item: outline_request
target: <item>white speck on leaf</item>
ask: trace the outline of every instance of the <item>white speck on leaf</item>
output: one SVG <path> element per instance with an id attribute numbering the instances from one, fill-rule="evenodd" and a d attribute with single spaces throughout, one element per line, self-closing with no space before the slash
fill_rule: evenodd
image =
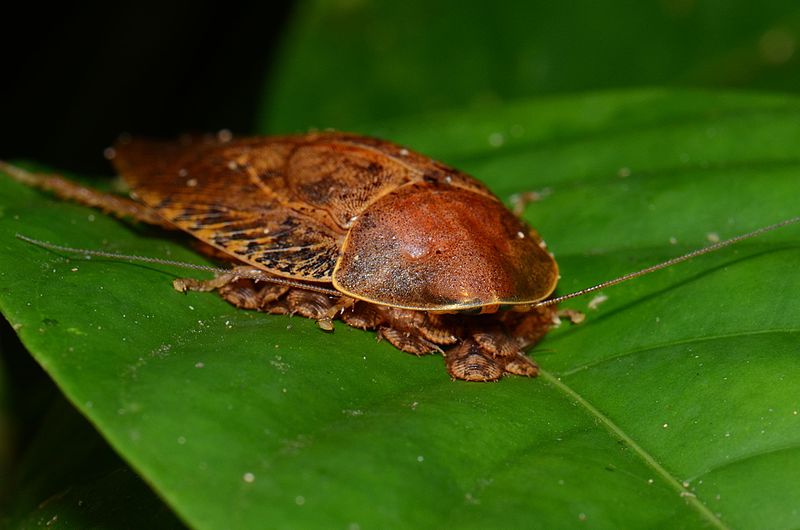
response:
<path id="1" fill-rule="evenodd" d="M 489 135 L 488 140 L 490 146 L 495 147 L 500 147 L 505 143 L 505 139 L 504 135 L 500 132 L 494 132 Z"/>
<path id="2" fill-rule="evenodd" d="M 597 310 L 600 304 L 608 300 L 608 295 L 601 294 L 594 297 L 588 304 L 588 308 L 592 310 Z"/>

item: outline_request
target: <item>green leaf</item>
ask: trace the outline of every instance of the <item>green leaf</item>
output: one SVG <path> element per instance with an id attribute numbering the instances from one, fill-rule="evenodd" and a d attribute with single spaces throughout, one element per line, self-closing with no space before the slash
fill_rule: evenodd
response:
<path id="1" fill-rule="evenodd" d="M 468 106 L 479 108 L 540 94 L 638 86 L 721 86 L 796 91 L 800 83 L 795 51 L 800 25 L 800 10 L 795 0 L 775 0 L 757 3 L 746 0 L 666 0 L 651 2 L 573 0 L 569 2 L 465 2 L 457 0 L 387 2 L 364 0 L 307 0 L 300 3 L 266 88 L 258 125 L 260 130 L 280 133 L 312 127 L 346 129 L 371 121 Z"/>
<path id="2" fill-rule="evenodd" d="M 62 398 L 54 401 L 15 470 L 13 489 L 2 522 L 5 528 L 34 528 L 49 527 L 82 529 L 93 528 L 135 529 L 148 528 L 184 528 L 169 509 L 119 458 L 79 413 Z"/>
<path id="3" fill-rule="evenodd" d="M 374 340 L 374 335 L 339 325 L 333 335 L 324 334 L 309 320 L 237 310 L 209 293 L 178 294 L 169 284 L 178 272 L 165 267 L 63 255 L 15 240 L 15 233 L 68 245 L 199 262 L 183 241 L 153 230 L 128 225 L 0 178 L 0 307 L 33 355 L 76 407 L 189 525 L 197 528 L 498 527 L 571 527 L 583 521 L 598 527 L 797 527 L 800 463 L 799 332 L 800 296 L 798 227 L 789 228 L 606 291 L 609 300 L 592 310 L 586 298 L 565 304 L 587 312 L 585 324 L 557 328 L 531 352 L 545 370 L 538 380 L 510 378 L 494 385 L 450 382 L 438 357 L 415 358 Z M 384 124 L 364 131 L 400 141 L 481 177 L 503 198 L 516 191 L 550 188 L 549 196 L 526 212 L 560 262 L 563 294 L 707 244 L 707 238 L 726 238 L 797 214 L 800 101 L 790 97 L 694 92 L 641 91 L 562 98 Z"/>

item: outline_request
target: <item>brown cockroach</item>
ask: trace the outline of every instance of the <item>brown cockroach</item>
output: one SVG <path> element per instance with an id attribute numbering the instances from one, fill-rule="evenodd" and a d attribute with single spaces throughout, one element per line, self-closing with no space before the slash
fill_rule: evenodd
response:
<path id="1" fill-rule="evenodd" d="M 478 181 L 464 173 L 390 142 L 346 133 L 330 132 L 291 136 L 232 139 L 227 135 L 182 142 L 123 140 L 109 150 L 114 165 L 130 189 L 130 198 L 100 192 L 56 176 L 36 174 L 3 163 L 0 168 L 21 182 L 116 215 L 187 232 L 197 238 L 204 253 L 234 264 L 230 269 L 195 266 L 218 273 L 213 280 L 177 279 L 173 286 L 180 291 L 216 291 L 234 306 L 281 314 L 296 314 L 315 319 L 323 330 L 332 330 L 334 318 L 361 329 L 370 329 L 402 351 L 419 355 L 442 352 L 452 378 L 474 381 L 495 381 L 507 373 L 535 377 L 539 367 L 523 352 L 542 338 L 561 315 L 580 321 L 580 312 L 556 310 L 557 302 L 614 285 L 800 220 L 798 216 L 568 295 L 552 298 L 559 276 L 557 263 L 536 231 Z M 63 247 L 22 238 L 58 250 L 181 265 L 170 261 Z"/>

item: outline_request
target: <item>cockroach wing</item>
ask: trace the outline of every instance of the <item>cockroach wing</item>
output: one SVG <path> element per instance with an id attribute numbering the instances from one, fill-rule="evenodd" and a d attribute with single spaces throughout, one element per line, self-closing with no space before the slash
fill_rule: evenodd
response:
<path id="1" fill-rule="evenodd" d="M 329 281 L 339 252 L 341 236 L 324 223 L 287 205 L 287 188 L 284 175 L 287 158 L 297 149 L 298 137 L 277 137 L 224 142 L 212 141 L 196 141 L 186 144 L 138 140 L 117 144 L 114 165 L 131 189 L 132 194 L 170 222 L 236 259 L 280 276 L 311 281 Z"/>
<path id="2" fill-rule="evenodd" d="M 392 157 L 363 144 L 359 143 L 360 137 L 339 135 L 324 137 L 319 141 L 299 146 L 288 160 L 286 169 L 287 183 L 291 191 L 291 196 L 295 201 L 321 211 L 325 211 L 340 228 L 348 229 L 366 205 L 388 192 L 409 181 L 416 176 L 411 170 Z"/>
<path id="3" fill-rule="evenodd" d="M 367 208 L 353 225 L 343 245 L 342 252 L 333 274 L 333 285 L 340 291 L 353 297 L 380 304 L 417 310 L 456 311 L 497 305 L 534 303 L 547 297 L 554 290 L 558 277 L 556 261 L 544 248 L 537 234 L 492 196 L 455 186 L 432 183 L 412 183 L 386 195 Z"/>
<path id="4" fill-rule="evenodd" d="M 319 212 L 325 212 L 336 226 L 344 230 L 348 230 L 364 209 L 384 195 L 410 182 L 445 182 L 481 193 L 491 194 L 487 188 L 473 178 L 419 154 L 386 141 L 347 133 L 328 132 L 310 134 L 300 137 L 293 137 L 298 140 L 297 147 L 288 158 L 285 171 L 289 197 L 298 209 L 310 208 Z"/>

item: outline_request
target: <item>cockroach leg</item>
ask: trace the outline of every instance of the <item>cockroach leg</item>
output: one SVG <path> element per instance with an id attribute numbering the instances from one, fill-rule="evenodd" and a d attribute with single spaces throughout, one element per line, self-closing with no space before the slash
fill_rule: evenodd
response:
<path id="1" fill-rule="evenodd" d="M 333 320 L 343 314 L 347 310 L 353 307 L 356 302 L 353 298 L 341 296 L 333 305 L 331 305 L 328 309 L 325 315 L 321 318 L 317 319 L 317 323 L 320 328 L 325 331 L 333 331 L 334 328 L 333 324 Z"/>
<path id="2" fill-rule="evenodd" d="M 385 339 L 394 346 L 404 352 L 419 356 L 435 353 L 442 353 L 442 349 L 437 345 L 411 330 L 405 330 L 387 326 L 382 326 L 378 328 L 378 337 Z"/>
<path id="3" fill-rule="evenodd" d="M 273 284 L 257 284 L 251 280 L 239 279 L 219 287 L 218 292 L 222 298 L 237 307 L 262 311 L 275 314 L 285 314 L 290 312 L 289 308 L 280 300 L 290 287 Z"/>
<path id="4" fill-rule="evenodd" d="M 0 161 L 0 169 L 16 180 L 29 186 L 53 193 L 58 197 L 88 206 L 96 208 L 121 218 L 127 217 L 135 220 L 169 229 L 177 229 L 174 225 L 166 220 L 153 210 L 142 204 L 131 199 L 108 193 L 101 192 L 66 179 L 57 175 L 31 172 L 13 165 Z"/>
<path id="5" fill-rule="evenodd" d="M 222 287 L 239 279 L 236 273 L 236 269 L 248 270 L 252 270 L 252 267 L 234 267 L 230 273 L 221 274 L 210 280 L 202 280 L 190 278 L 180 278 L 173 280 L 173 285 L 174 289 L 180 292 L 194 291 L 201 292 L 208 292 L 220 289 Z"/>
<path id="6" fill-rule="evenodd" d="M 504 368 L 506 372 L 511 374 L 529 377 L 535 377 L 538 375 L 539 371 L 538 365 L 530 358 L 520 353 L 518 353 L 505 364 Z"/>
<path id="7" fill-rule="evenodd" d="M 291 314 L 298 314 L 307 318 L 314 319 L 323 331 L 333 331 L 334 328 L 332 320 L 338 315 L 342 309 L 353 305 L 356 301 L 345 297 L 335 297 L 321 293 L 307 291 L 300 289 L 292 289 L 286 297 L 286 302 Z"/>
<path id="8" fill-rule="evenodd" d="M 471 339 L 467 339 L 457 346 L 445 352 L 445 358 L 447 370 L 453 378 L 469 381 L 480 381 L 485 382 L 499 380 L 503 375 L 505 370 L 499 361 L 483 352 L 479 344 Z"/>
<path id="9" fill-rule="evenodd" d="M 545 306 L 526 312 L 517 312 L 509 311 L 502 314 L 500 318 L 510 336 L 514 337 L 520 349 L 524 350 L 540 341 L 555 324 L 556 314 L 558 310 L 553 306 Z"/>

